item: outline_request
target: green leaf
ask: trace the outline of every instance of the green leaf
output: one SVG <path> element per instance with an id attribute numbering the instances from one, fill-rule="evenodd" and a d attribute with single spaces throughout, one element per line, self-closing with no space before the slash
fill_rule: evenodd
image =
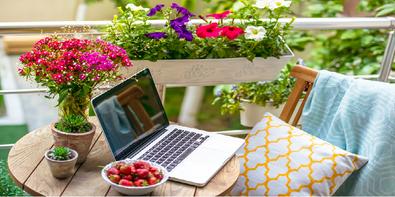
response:
<path id="1" fill-rule="evenodd" d="M 322 12 L 325 8 L 324 4 L 312 4 L 314 5 L 310 5 L 306 8 L 312 13 L 318 13 Z M 304 12 L 303 14 L 305 14 Z"/>
<path id="2" fill-rule="evenodd" d="M 383 16 L 389 14 L 393 12 L 395 13 L 395 8 L 387 8 L 383 10 L 382 10 L 376 14 L 376 17 Z"/>
<path id="3" fill-rule="evenodd" d="M 356 30 L 349 30 L 345 31 L 341 36 L 340 39 L 344 40 L 345 39 L 354 39 L 358 37 L 358 34 Z"/>
<path id="4" fill-rule="evenodd" d="M 80 92 L 80 97 L 82 97 L 88 95 L 89 95 L 90 91 L 91 93 L 91 88 L 88 88 L 90 87 L 84 84 L 81 91 Z"/>
<path id="5" fill-rule="evenodd" d="M 212 105 L 213 105 L 222 98 L 218 97 L 217 97 L 213 100 Z"/>
<path id="6" fill-rule="evenodd" d="M 213 95 L 217 95 L 216 94 L 218 90 L 229 92 L 231 92 L 231 85 L 216 85 L 213 89 Z"/>
<path id="7" fill-rule="evenodd" d="M 66 89 L 64 89 L 60 91 L 59 95 L 58 104 L 54 107 L 58 107 L 66 97 L 68 93 L 68 90 Z"/>
<path id="8" fill-rule="evenodd" d="M 377 8 L 376 7 L 376 11 L 388 8 L 395 8 L 395 4 L 386 4 L 381 6 Z"/>
<path id="9" fill-rule="evenodd" d="M 372 64 L 365 65 L 362 69 L 357 72 L 358 75 L 370 75 L 374 73 L 378 70 L 380 69 L 380 64 L 378 63 L 370 63 Z"/>
<path id="10" fill-rule="evenodd" d="M 363 36 L 361 40 L 362 44 L 362 45 L 366 45 L 370 44 L 373 39 L 373 36 L 371 35 L 365 35 L 367 36 Z"/>

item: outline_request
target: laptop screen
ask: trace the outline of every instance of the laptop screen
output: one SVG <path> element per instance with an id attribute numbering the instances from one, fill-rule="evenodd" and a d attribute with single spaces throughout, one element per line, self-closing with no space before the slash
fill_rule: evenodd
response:
<path id="1" fill-rule="evenodd" d="M 109 90 L 93 99 L 92 100 L 92 105 L 105 134 L 110 147 L 116 159 L 118 155 L 128 149 L 133 148 L 139 138 L 140 139 L 169 124 L 164 110 L 151 75 L 148 69 L 144 69 L 135 75 L 131 77 Z"/>

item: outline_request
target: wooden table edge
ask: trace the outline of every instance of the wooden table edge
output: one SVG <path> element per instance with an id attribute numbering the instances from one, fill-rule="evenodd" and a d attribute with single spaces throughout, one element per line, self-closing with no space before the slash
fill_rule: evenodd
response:
<path id="1" fill-rule="evenodd" d="M 45 159 L 43 155 L 41 159 L 37 164 L 33 170 L 34 171 L 28 172 L 31 173 L 27 176 L 26 180 L 21 180 L 21 181 L 16 177 L 14 175 L 10 169 L 8 165 L 7 167 L 8 171 L 12 180 L 16 183 L 16 185 L 24 190 L 33 196 L 41 196 L 44 194 L 41 194 L 32 189 L 25 185 L 25 183 L 26 183 L 37 168 L 37 166 L 41 164 Z M 233 183 L 233 184 L 229 186 L 226 190 L 218 194 L 218 196 L 222 196 L 228 194 L 235 186 L 237 182 L 238 178 L 238 175 L 237 177 Z M 98 140 L 101 134 L 102 135 L 103 135 L 103 131 L 101 130 L 99 135 L 97 135 L 97 138 L 92 141 L 92 143 L 91 147 L 89 151 L 90 152 L 92 151 L 94 146 Z M 231 158 L 222 168 L 226 167 L 230 162 L 231 160 L 236 159 L 237 161 L 237 157 L 238 156 L 234 155 Z M 70 183 L 79 169 L 79 166 L 75 171 L 71 178 L 69 183 Z M 198 196 L 197 192 L 199 187 L 195 186 L 194 185 L 195 189 L 194 196 Z M 237 162 L 237 166 L 238 174 L 239 175 L 240 170 L 240 166 L 238 162 L 236 161 Z M 63 190 L 61 194 L 62 195 L 63 193 L 69 185 L 68 183 L 64 189 L 63 187 Z M 110 185 L 105 195 L 107 195 L 111 188 L 111 186 Z M 171 122 L 171 124 L 174 124 L 179 125 L 178 123 Z M 18 141 L 22 139 L 22 138 L 26 136 L 26 135 L 19 139 Z M 213 176 L 213 178 L 218 175 L 219 174 L 217 174 Z M 33 132 L 37 130 L 37 129 L 33 131 L 31 132 Z M 13 146 L 12 149 L 14 148 Z M 178 181 L 173 181 L 176 182 Z"/>

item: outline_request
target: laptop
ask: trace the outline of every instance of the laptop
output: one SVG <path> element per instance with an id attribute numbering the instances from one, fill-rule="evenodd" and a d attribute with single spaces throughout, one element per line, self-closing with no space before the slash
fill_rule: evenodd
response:
<path id="1" fill-rule="evenodd" d="M 100 123 L 115 160 L 122 160 L 127 158 L 154 162 L 166 168 L 169 172 L 170 179 L 176 181 L 198 186 L 205 186 L 210 180 L 221 168 L 229 160 L 233 157 L 235 153 L 244 143 L 243 139 L 214 133 L 187 127 L 176 125 L 170 125 L 157 91 L 151 73 L 147 67 L 114 87 L 91 100 L 92 105 Z"/>

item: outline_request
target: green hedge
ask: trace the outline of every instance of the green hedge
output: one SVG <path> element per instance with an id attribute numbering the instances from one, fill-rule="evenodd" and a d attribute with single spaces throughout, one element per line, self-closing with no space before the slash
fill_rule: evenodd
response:
<path id="1" fill-rule="evenodd" d="M 7 167 L 7 163 L 6 160 L 0 160 L 0 196 L 25 196 L 27 195 L 24 190 L 20 188 L 14 183 L 9 175 Z"/>

